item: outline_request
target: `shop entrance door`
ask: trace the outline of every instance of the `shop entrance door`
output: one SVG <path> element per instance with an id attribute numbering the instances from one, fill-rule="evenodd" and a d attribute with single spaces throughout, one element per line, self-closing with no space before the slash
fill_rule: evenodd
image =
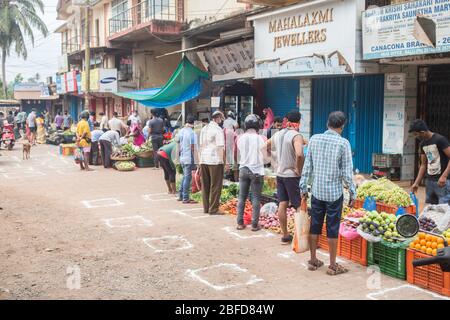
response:
<path id="1" fill-rule="evenodd" d="M 384 75 L 367 75 L 354 77 L 348 76 L 332 77 L 313 79 L 312 108 L 312 134 L 322 133 L 327 130 L 327 120 L 330 113 L 334 111 L 343 111 L 347 116 L 348 122 L 344 130 L 343 135 L 351 144 L 353 155 L 354 169 L 364 173 L 372 173 L 372 153 L 380 153 L 382 148 L 383 107 L 384 91 Z"/>

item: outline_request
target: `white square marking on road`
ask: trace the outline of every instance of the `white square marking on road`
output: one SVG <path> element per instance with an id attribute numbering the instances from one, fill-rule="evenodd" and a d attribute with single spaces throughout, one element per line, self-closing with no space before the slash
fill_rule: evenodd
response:
<path id="1" fill-rule="evenodd" d="M 292 251 L 288 251 L 290 252 L 278 253 L 277 255 L 282 258 L 292 261 L 294 261 L 294 258 L 297 254 Z M 300 263 L 300 264 L 306 271 L 308 268 L 306 264 L 306 263 Z"/>
<path id="2" fill-rule="evenodd" d="M 263 230 L 260 231 L 261 233 L 248 236 L 238 232 L 233 228 L 228 226 L 221 229 L 223 230 L 236 238 L 236 239 L 241 240 L 256 238 L 261 238 L 272 237 L 276 236 L 274 234 Z"/>
<path id="3" fill-rule="evenodd" d="M 144 226 L 149 227 L 153 226 L 153 222 L 141 216 L 131 216 L 129 217 L 123 217 L 117 218 L 103 219 L 103 220 L 108 227 L 113 228 L 128 228 L 138 226 Z"/>
<path id="4" fill-rule="evenodd" d="M 169 195 L 166 193 L 159 193 L 157 194 L 147 194 L 142 196 L 142 198 L 146 201 L 154 202 L 165 201 L 173 201 L 177 199 L 173 196 Z"/>
<path id="5" fill-rule="evenodd" d="M 125 204 L 118 200 L 114 198 L 106 198 L 104 199 L 100 199 L 87 201 L 87 200 L 81 202 L 86 208 L 90 209 L 95 208 L 112 207 L 121 206 Z"/>
<path id="6" fill-rule="evenodd" d="M 21 172 L 14 172 L 2 173 L 5 179 L 24 179 L 31 178 L 35 177 L 46 176 L 46 174 L 42 172 L 36 171 L 23 171 Z"/>
<path id="7" fill-rule="evenodd" d="M 370 293 L 365 296 L 369 299 L 376 300 L 380 300 L 376 297 L 378 296 L 383 296 L 387 293 L 404 289 L 409 289 L 417 291 L 423 293 L 427 294 L 435 298 L 443 300 L 450 300 L 450 298 L 434 293 L 412 285 L 401 285 L 401 286 L 379 291 L 374 293 Z"/>
<path id="8" fill-rule="evenodd" d="M 329 258 L 329 253 L 327 252 L 325 252 L 320 249 L 319 248 L 316 252 L 321 255 L 326 257 Z M 342 264 L 347 264 L 348 262 L 339 258 L 340 257 L 336 257 L 336 262 Z"/>
<path id="9" fill-rule="evenodd" d="M 207 271 L 217 269 L 217 275 L 220 275 L 227 271 L 230 271 L 236 276 L 243 274 L 247 274 L 248 270 L 240 267 L 236 264 L 223 263 L 209 267 L 202 268 L 194 270 L 187 269 L 186 275 L 197 281 L 206 285 L 214 289 L 214 290 L 221 291 L 227 289 L 241 286 L 245 286 L 252 285 L 259 282 L 261 282 L 264 280 L 259 278 L 255 275 L 249 275 L 248 280 L 245 282 L 229 284 L 212 283 L 200 275 L 198 274 Z"/>
<path id="10" fill-rule="evenodd" d="M 212 217 L 208 214 L 203 214 L 202 211 L 204 209 L 200 208 L 198 208 L 194 209 L 172 210 L 172 212 L 178 214 L 182 216 L 188 217 L 194 219 L 203 219 Z M 201 212 L 201 215 L 193 215 L 188 212 L 193 212 L 197 211 Z"/>
<path id="11" fill-rule="evenodd" d="M 147 246 L 153 249 L 155 253 L 174 251 L 182 250 L 186 250 L 190 249 L 194 247 L 184 236 L 167 236 L 156 238 L 144 238 L 143 241 Z"/>

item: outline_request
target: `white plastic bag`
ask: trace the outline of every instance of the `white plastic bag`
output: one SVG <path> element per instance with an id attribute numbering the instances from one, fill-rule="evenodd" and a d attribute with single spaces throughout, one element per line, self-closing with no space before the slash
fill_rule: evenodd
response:
<path id="1" fill-rule="evenodd" d="M 438 205 L 429 205 L 425 207 L 420 216 L 421 219 L 423 217 L 432 219 L 436 224 L 438 231 L 442 233 L 443 232 L 450 228 L 450 206 L 446 204 L 442 204 Z"/>
<path id="2" fill-rule="evenodd" d="M 277 215 L 278 207 L 278 206 L 276 203 L 272 202 L 268 203 L 267 203 L 261 207 L 260 212 L 260 217 L 272 217 Z"/>
<path id="3" fill-rule="evenodd" d="M 303 199 L 301 205 L 300 209 L 294 214 L 295 222 L 294 237 L 292 243 L 292 249 L 297 253 L 301 253 L 305 252 L 309 250 L 309 243 L 310 223 L 310 218 L 308 214 L 307 207 L 307 202 Z"/>

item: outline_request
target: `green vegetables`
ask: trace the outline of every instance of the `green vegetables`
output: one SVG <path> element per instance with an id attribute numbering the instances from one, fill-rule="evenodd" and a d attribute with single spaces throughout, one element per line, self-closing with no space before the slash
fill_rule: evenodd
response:
<path id="1" fill-rule="evenodd" d="M 239 194 L 239 189 L 238 184 L 232 184 L 228 186 L 225 186 L 222 191 L 220 202 L 223 203 L 225 203 L 234 198 L 237 198 Z"/>
<path id="2" fill-rule="evenodd" d="M 134 170 L 135 166 L 135 163 L 130 161 L 120 161 L 115 164 L 116 168 L 120 171 L 129 171 Z"/>
<path id="3" fill-rule="evenodd" d="M 364 199 L 370 196 L 374 197 L 378 201 L 390 205 L 394 205 L 403 207 L 407 207 L 411 205 L 411 200 L 409 194 L 401 188 L 394 183 L 383 177 L 382 179 L 371 181 L 364 184 L 358 188 L 357 193 L 357 199 Z"/>
<path id="4" fill-rule="evenodd" d="M 267 183 L 264 183 L 263 185 L 262 194 L 270 196 L 273 196 L 275 192 L 276 194 L 276 189 L 269 187 L 271 186 Z"/>
<path id="5" fill-rule="evenodd" d="M 191 194 L 191 199 L 198 202 L 202 202 L 202 193 L 200 192 L 195 193 Z"/>

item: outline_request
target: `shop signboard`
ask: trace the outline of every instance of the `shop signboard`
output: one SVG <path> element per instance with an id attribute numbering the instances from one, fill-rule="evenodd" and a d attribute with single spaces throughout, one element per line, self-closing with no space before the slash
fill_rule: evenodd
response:
<path id="1" fill-rule="evenodd" d="M 99 76 L 98 80 L 99 86 L 99 92 L 112 93 L 113 93 L 117 92 L 118 86 L 118 78 L 117 69 L 99 69 Z"/>
<path id="2" fill-rule="evenodd" d="M 363 59 L 375 59 L 427 54 L 446 52 L 450 52 L 450 0 L 421 0 L 371 9 L 369 9 L 363 12 L 362 17 L 363 41 Z"/>
<path id="3" fill-rule="evenodd" d="M 58 73 L 64 73 L 69 71 L 68 56 L 67 54 L 64 54 L 58 57 Z"/>
<path id="4" fill-rule="evenodd" d="M 71 71 L 67 73 L 66 74 L 67 88 L 67 92 L 77 92 L 77 86 L 76 75 L 76 71 Z"/>
<path id="5" fill-rule="evenodd" d="M 254 22 L 255 34 L 255 78 L 262 78 L 340 74 L 350 74 L 355 72 L 358 17 L 363 8 L 364 1 L 352 0 L 348 1 L 314 1 L 279 9 L 271 13 L 265 13 L 248 18 Z"/>
<path id="6" fill-rule="evenodd" d="M 64 94 L 65 92 L 65 90 L 63 90 L 63 80 L 61 75 L 59 74 L 57 74 L 55 78 L 55 79 L 57 94 Z"/>

